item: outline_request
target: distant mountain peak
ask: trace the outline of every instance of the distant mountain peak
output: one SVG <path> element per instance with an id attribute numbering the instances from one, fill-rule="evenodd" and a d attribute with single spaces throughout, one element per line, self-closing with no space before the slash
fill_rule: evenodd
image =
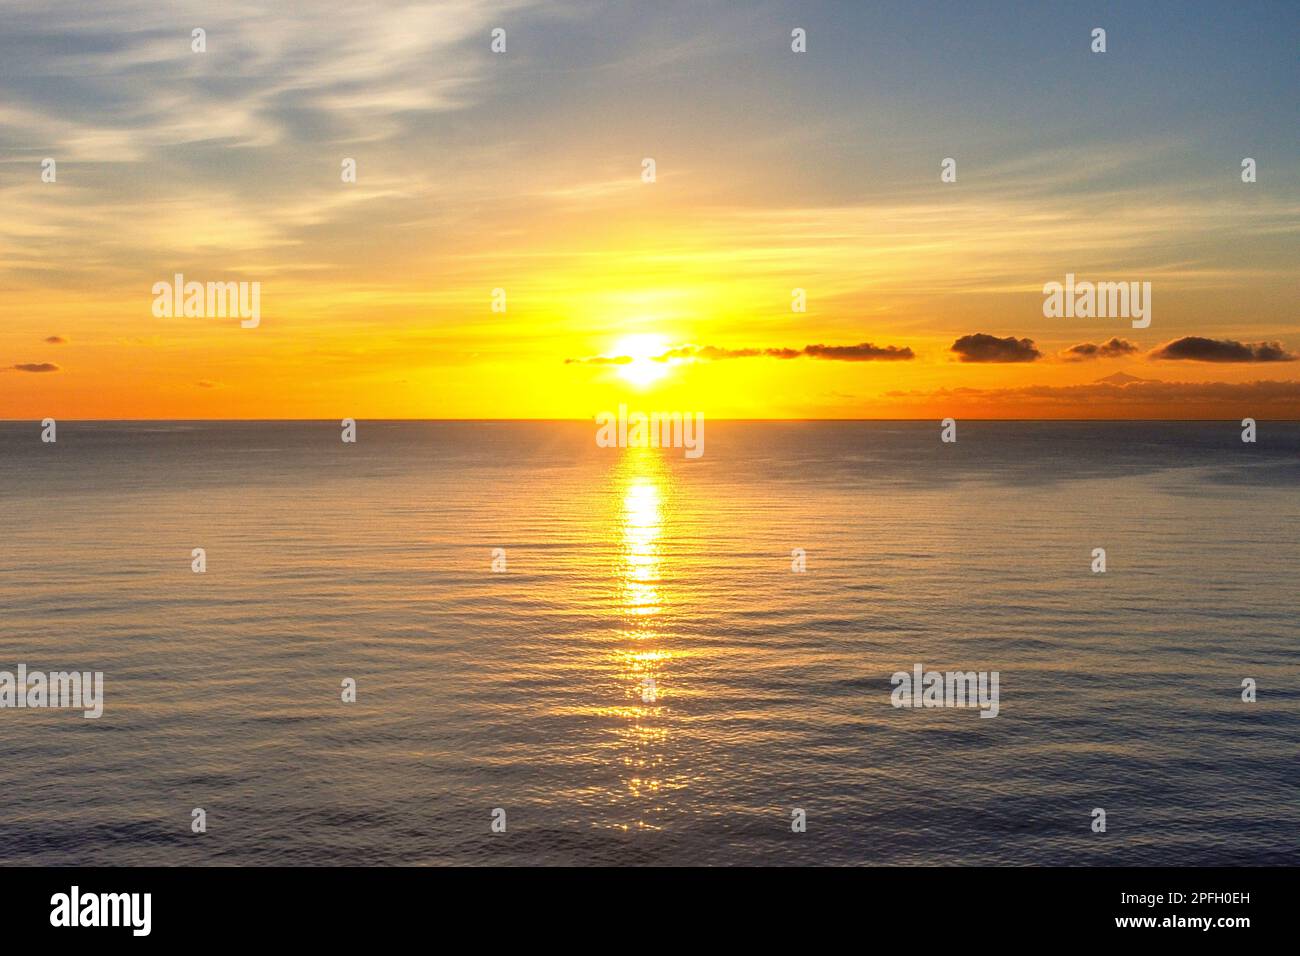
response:
<path id="1" fill-rule="evenodd" d="M 1098 379 L 1096 383 L 1100 384 L 1102 383 L 1118 385 L 1126 385 L 1131 383 L 1156 381 L 1157 380 L 1146 379 L 1122 372 L 1116 372 L 1111 375 Z"/>

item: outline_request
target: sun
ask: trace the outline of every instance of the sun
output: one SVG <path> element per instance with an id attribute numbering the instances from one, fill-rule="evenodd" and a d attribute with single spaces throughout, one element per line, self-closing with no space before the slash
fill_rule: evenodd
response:
<path id="1" fill-rule="evenodd" d="M 618 374 L 627 381 L 639 387 L 644 387 L 658 380 L 668 373 L 670 366 L 667 361 L 656 360 L 668 350 L 667 342 L 662 336 L 651 334 L 637 334 L 624 337 L 617 342 L 609 354 L 628 357 L 630 361 L 617 365 Z"/>

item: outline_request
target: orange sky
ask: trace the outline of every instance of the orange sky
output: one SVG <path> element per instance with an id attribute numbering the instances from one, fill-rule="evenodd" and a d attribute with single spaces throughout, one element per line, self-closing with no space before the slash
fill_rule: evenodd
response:
<path id="1" fill-rule="evenodd" d="M 830 43 L 792 54 L 780 4 L 738 31 L 715 10 L 671 34 L 631 11 L 594 25 L 523 1 L 488 10 L 479 4 L 377 17 L 364 4 L 249 20 L 204 12 L 209 49 L 192 53 L 188 15 L 38 25 L 86 42 L 58 56 L 22 60 L 37 23 L 15 23 L 0 133 L 0 418 L 585 418 L 622 402 L 728 418 L 1057 417 L 1300 418 L 1294 291 L 1300 201 L 1294 169 L 1273 161 L 1263 134 L 1225 143 L 1213 122 L 1174 128 L 1153 121 L 1179 108 L 1151 94 L 1114 123 L 1045 125 L 1026 143 L 1019 119 L 1061 115 L 1060 98 L 1089 96 L 1088 84 L 1222 83 L 1233 70 L 1161 80 L 1123 60 L 1073 59 L 1068 90 L 1007 89 L 995 74 L 948 85 L 954 103 L 908 87 L 850 99 L 864 65 Z M 1152 323 L 1043 316 L 1043 286 L 1069 273 L 1091 280 L 1151 282 Z M 152 287 L 179 272 L 190 280 L 259 282 L 262 312 L 256 329 L 228 317 L 156 317 Z M 1007 355 L 954 351 L 954 343 L 974 334 L 1014 340 Z M 1119 337 L 1122 355 L 1071 361 L 1065 350 Z M 1202 96 L 1201 110 L 1229 130 L 1241 118 Z M 513 44 L 501 55 L 488 50 L 490 28 L 507 24 Z M 1241 182 L 1240 157 L 1260 153 L 1260 181 Z M 868 344 L 906 359 L 813 349 Z M 1260 128 L 1275 128 L 1266 94 L 1255 105 Z M 957 156 L 957 182 L 940 181 L 940 160 Z M 57 181 L 42 182 L 42 158 L 57 160 Z M 356 183 L 341 180 L 343 159 L 357 159 Z M 792 289 L 806 291 L 806 311 L 792 311 Z M 643 158 L 655 158 L 655 182 L 643 182 Z M 493 289 L 505 290 L 505 311 L 493 311 Z"/>

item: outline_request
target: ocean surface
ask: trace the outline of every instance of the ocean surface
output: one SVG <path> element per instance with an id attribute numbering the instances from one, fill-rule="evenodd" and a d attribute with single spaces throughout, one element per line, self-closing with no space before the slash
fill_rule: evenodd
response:
<path id="1" fill-rule="evenodd" d="M 597 448 L 593 423 L 360 422 L 356 444 L 341 443 L 339 423 L 59 423 L 57 444 L 42 444 L 37 422 L 0 422 L 0 669 L 103 671 L 104 716 L 88 721 L 79 710 L 0 709 L 0 864 L 427 865 L 464 864 L 1246 864 L 1300 864 L 1300 424 L 1261 422 L 1257 444 L 1243 444 L 1238 423 L 960 423 L 957 444 L 940 443 L 938 422 L 707 423 L 704 456 L 691 461 L 679 450 Z M 893 708 L 891 674 L 916 666 L 1000 673 L 1000 710 Z M 1106 549 L 1107 572 L 1092 573 L 1093 548 Z M 191 832 L 193 808 L 206 811 L 207 833 Z M 1257 702 L 1242 701 L 1242 679 L 1257 681 Z M 1092 832 L 1095 807 L 1106 810 L 1106 833 Z M 196 547 L 206 549 L 206 572 L 190 568 Z M 341 700 L 343 680 L 356 680 L 356 702 Z M 805 549 L 806 571 L 792 571 L 793 549 Z M 794 810 L 804 810 L 807 832 L 792 832 Z"/>

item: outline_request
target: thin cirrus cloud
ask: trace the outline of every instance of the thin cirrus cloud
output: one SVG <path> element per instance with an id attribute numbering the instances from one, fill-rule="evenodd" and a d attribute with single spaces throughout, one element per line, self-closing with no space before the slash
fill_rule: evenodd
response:
<path id="1" fill-rule="evenodd" d="M 650 359 L 659 362 L 694 361 L 716 361 L 745 358 L 764 357 L 786 360 L 804 357 L 823 360 L 852 362 L 875 361 L 907 361 L 915 357 L 911 347 L 877 346 L 871 343 L 860 343 L 855 345 L 833 346 L 818 344 L 805 346 L 801 349 L 772 347 L 731 349 L 713 346 L 684 345 L 672 348 Z M 635 360 L 631 355 L 601 356 L 565 359 L 565 364 L 612 365 L 629 364 Z"/>
<path id="2" fill-rule="evenodd" d="M 219 141 L 243 145 L 266 145 L 324 132 L 355 142 L 390 133 L 414 112 L 463 108 L 471 102 L 470 90 L 483 80 L 488 64 L 480 57 L 454 55 L 461 44 L 484 35 L 494 19 L 532 5 L 525 0 L 485 7 L 467 0 L 391 8 L 379 17 L 371 7 L 342 0 L 323 0 L 310 10 L 266 12 L 216 8 L 199 0 L 183 0 L 162 11 L 144 0 L 121 0 L 96 7 L 33 5 L 7 11 L 6 38 L 0 42 L 7 63 L 33 76 L 56 75 L 63 83 L 28 86 L 21 101 L 10 101 L 0 119 L 60 134 L 50 142 L 58 155 L 89 161 L 137 161 L 147 159 L 160 147 Z M 190 50 L 192 27 L 203 26 L 207 51 L 198 55 Z M 212 93 L 218 80 L 225 80 L 219 101 Z"/>
<path id="3" fill-rule="evenodd" d="M 1122 357 L 1133 354 L 1139 351 L 1139 346 L 1129 341 L 1117 337 L 1113 337 L 1104 343 L 1079 343 L 1063 351 L 1060 356 L 1064 361 L 1075 362 Z"/>
<path id="4" fill-rule="evenodd" d="M 1019 363 L 1036 361 L 1044 355 L 1030 338 L 998 337 L 983 333 L 975 333 L 959 337 L 949 349 L 956 354 L 962 363 Z"/>
<path id="5" fill-rule="evenodd" d="M 1213 339 L 1197 336 L 1186 336 L 1167 343 L 1153 350 L 1148 357 L 1153 360 L 1178 360 L 1223 363 L 1249 363 L 1288 362 L 1297 360 L 1298 356 L 1286 350 L 1280 342 L 1245 343 L 1226 339 Z"/>
<path id="6" fill-rule="evenodd" d="M 45 250 L 73 240 L 88 246 L 129 222 L 130 262 L 99 251 L 69 272 L 98 272 L 80 284 L 102 289 L 128 272 L 168 270 L 177 251 L 166 235 L 200 236 L 185 252 L 210 258 L 212 268 L 229 269 L 232 256 L 259 261 L 260 279 L 290 266 L 304 232 L 366 220 L 361 205 L 383 202 L 395 179 L 412 189 L 409 167 L 367 160 L 383 144 L 411 144 L 427 134 L 428 116 L 467 109 L 480 103 L 500 74 L 500 64 L 470 51 L 487 43 L 488 30 L 502 17 L 532 11 L 537 18 L 561 16 L 531 0 L 511 0 L 489 7 L 471 0 L 393 6 L 378 16 L 371 5 L 328 0 L 297 10 L 219 9 L 198 0 L 182 0 L 163 9 L 141 0 L 98 5 L 13 4 L 5 9 L 0 55 L 5 75 L 32 81 L 8 85 L 0 110 L 0 163 L 33 163 L 45 155 L 58 160 L 58 183 L 41 184 L 34 175 L 4 186 L 7 215 L 0 218 L 0 275 L 49 260 Z M 341 156 L 361 157 L 365 175 L 356 189 L 340 197 L 337 180 L 301 174 L 303 150 L 314 150 L 315 161 L 337 170 Z M 42 222 L 34 253 L 19 259 L 31 239 L 22 222 Z M 191 53 L 191 29 L 206 29 L 206 53 Z M 47 196 L 74 189 L 78 203 L 52 205 Z"/>

